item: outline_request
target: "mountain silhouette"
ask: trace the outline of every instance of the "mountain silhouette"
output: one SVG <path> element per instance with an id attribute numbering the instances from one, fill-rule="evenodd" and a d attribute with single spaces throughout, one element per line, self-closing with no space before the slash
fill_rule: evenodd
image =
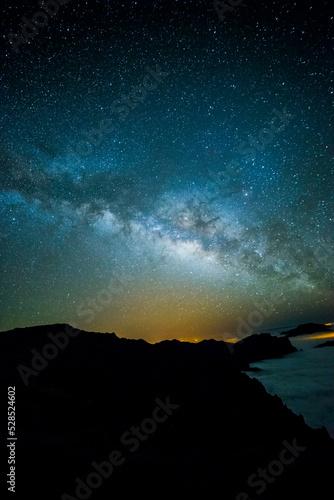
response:
<path id="1" fill-rule="evenodd" d="M 334 443 L 325 428 L 313 429 L 284 405 L 279 397 L 268 394 L 261 383 L 243 372 L 252 361 L 293 353 L 294 349 L 287 338 L 275 338 L 267 334 L 255 335 L 233 345 L 221 341 L 205 340 L 196 344 L 174 340 L 151 344 L 144 341 L 120 338 L 113 334 L 79 331 L 63 324 L 19 329 L 0 333 L 1 412 L 5 416 L 7 387 L 16 386 L 16 499 L 26 499 L 30 494 L 36 499 L 50 500 L 130 498 L 141 495 L 148 499 L 182 497 L 196 494 L 209 499 L 264 499 L 327 498 L 333 490 Z M 2 470 L 8 470 L 8 449 L 2 444 Z M 1 442 L 6 443 L 7 429 L 1 425 Z"/>
<path id="2" fill-rule="evenodd" d="M 323 343 L 316 345 L 315 348 L 330 347 L 334 346 L 334 340 L 330 341 L 327 341 Z"/>
<path id="3" fill-rule="evenodd" d="M 327 326 L 323 324 L 312 323 L 308 323 L 306 324 L 302 324 L 295 328 L 288 331 L 284 331 L 280 334 L 288 337 L 292 337 L 296 336 L 321 332 L 331 331 L 331 329 Z"/>

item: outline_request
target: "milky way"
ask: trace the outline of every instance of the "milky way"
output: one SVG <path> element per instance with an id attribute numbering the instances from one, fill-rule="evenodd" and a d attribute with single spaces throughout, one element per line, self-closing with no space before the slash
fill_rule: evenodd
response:
<path id="1" fill-rule="evenodd" d="M 69 0 L 33 35 L 15 49 L 10 33 L 22 36 L 22 16 L 29 20 L 42 8 L 34 0 L 2 2 L 1 77 L 1 185 L 2 310 L 0 329 L 65 321 L 91 331 L 115 331 L 118 335 L 155 341 L 170 338 L 200 340 L 204 338 L 235 339 L 240 337 L 240 318 L 246 321 L 265 299 L 273 308 L 253 322 L 257 329 L 312 320 L 327 322 L 333 320 L 333 78 L 331 1 L 242 1 L 221 19 L 212 2 L 152 1 L 126 2 Z"/>

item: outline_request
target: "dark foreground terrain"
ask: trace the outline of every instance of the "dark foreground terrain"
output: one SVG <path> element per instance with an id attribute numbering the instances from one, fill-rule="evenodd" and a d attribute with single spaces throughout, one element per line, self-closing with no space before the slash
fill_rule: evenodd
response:
<path id="1" fill-rule="evenodd" d="M 142 496 L 146 499 L 198 497 L 208 499 L 265 499 L 330 498 L 333 494 L 334 443 L 325 429 L 309 429 L 302 417 L 290 412 L 278 397 L 267 394 L 262 384 L 243 373 L 249 362 L 272 357 L 278 357 L 295 351 L 288 338 L 275 338 L 267 334 L 253 336 L 233 346 L 211 340 L 195 344 L 167 341 L 152 345 L 140 340 L 119 339 L 115 334 L 78 333 L 65 324 L 16 330 L 0 333 L 1 415 L 1 470 L 6 472 L 2 475 L 1 496 L 18 499 L 128 499 Z M 7 491 L 5 475 L 9 472 L 6 423 L 8 386 L 15 386 L 16 433 L 15 450 L 15 494 Z"/>
<path id="2" fill-rule="evenodd" d="M 318 345 L 315 346 L 315 348 L 329 347 L 333 347 L 334 346 L 334 342 L 333 340 L 331 341 L 327 341 Z"/>

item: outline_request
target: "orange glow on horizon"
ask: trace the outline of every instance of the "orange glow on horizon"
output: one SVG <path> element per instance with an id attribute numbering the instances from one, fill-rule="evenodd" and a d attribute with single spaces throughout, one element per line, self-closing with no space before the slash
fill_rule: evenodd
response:
<path id="1" fill-rule="evenodd" d="M 171 341 L 176 340 L 180 342 L 195 343 L 199 343 L 203 341 L 204 340 L 214 340 L 218 341 L 218 339 L 217 339 L 211 338 L 213 339 L 203 338 L 202 339 L 196 338 L 190 338 L 192 337 L 187 338 L 181 337 L 183 338 L 177 337 L 178 338 L 173 337 L 175 338 L 162 339 L 154 340 L 146 340 L 148 343 L 152 344 L 159 343 L 163 341 Z M 241 340 L 237 338 L 232 337 L 234 338 L 223 339 L 219 339 L 225 342 L 229 343 L 233 343 L 233 344 Z"/>
<path id="2" fill-rule="evenodd" d="M 304 337 L 307 339 L 321 339 L 334 338 L 334 332 L 330 332 L 326 333 L 322 333 L 310 336 Z"/>
<path id="3" fill-rule="evenodd" d="M 232 337 L 233 338 L 224 339 L 224 341 L 229 343 L 233 343 L 233 344 L 241 340 L 240 338 Z"/>

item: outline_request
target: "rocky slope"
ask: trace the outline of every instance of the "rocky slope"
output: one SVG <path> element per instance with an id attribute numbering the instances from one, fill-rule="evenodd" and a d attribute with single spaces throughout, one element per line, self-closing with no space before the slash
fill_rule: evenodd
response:
<path id="1" fill-rule="evenodd" d="M 240 371 L 251 361 L 292 351 L 288 339 L 271 339 L 266 335 L 254 336 L 232 347 L 212 340 L 193 344 L 175 341 L 168 341 L 153 345 L 141 340 L 121 339 L 114 335 L 72 331 L 67 325 L 55 325 L 0 333 L 1 413 L 5 416 L 7 409 L 6 396 L 7 386 L 16 386 L 17 441 L 16 448 L 16 498 L 55 499 L 91 498 L 98 499 L 125 498 L 142 495 L 147 499 L 181 497 L 195 494 L 210 499 L 222 498 L 243 500 L 260 497 L 264 499 L 326 498 L 333 490 L 334 444 L 325 429 L 314 430 L 306 426 L 302 417 L 290 412 L 278 397 L 267 394 L 262 384 Z M 2 445 L 2 470 L 7 470 L 7 449 Z M 6 443 L 7 430 L 1 426 L 1 442 Z M 3 483 L 0 490 L 7 491 Z"/>

